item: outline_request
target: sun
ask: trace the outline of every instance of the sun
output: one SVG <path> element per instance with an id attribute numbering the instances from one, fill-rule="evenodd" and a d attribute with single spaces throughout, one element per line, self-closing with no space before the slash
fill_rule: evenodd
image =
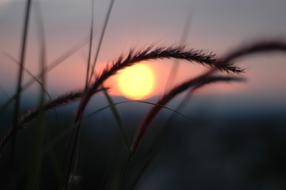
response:
<path id="1" fill-rule="evenodd" d="M 155 82 L 155 76 L 152 70 L 148 65 L 142 63 L 127 68 L 119 72 L 117 76 L 117 82 L 119 89 L 124 96 L 130 99 L 136 100 L 140 100 L 145 99 L 150 96 L 154 88 Z"/>

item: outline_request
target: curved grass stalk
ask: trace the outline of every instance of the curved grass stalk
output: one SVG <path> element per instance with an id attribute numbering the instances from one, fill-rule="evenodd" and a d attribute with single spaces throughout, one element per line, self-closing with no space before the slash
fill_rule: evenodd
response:
<path id="1" fill-rule="evenodd" d="M 225 55 L 225 56 L 218 60 L 216 64 L 222 66 L 233 65 L 233 62 L 239 58 L 260 53 L 279 52 L 286 52 L 286 43 L 282 41 L 277 41 L 271 40 L 273 41 L 265 41 L 253 43 L 240 47 Z M 200 75 L 190 80 L 182 83 L 176 87 L 171 90 L 160 99 L 157 103 L 161 105 L 166 105 L 170 101 L 176 96 L 189 88 L 199 84 L 217 71 L 219 67 L 215 67 Z M 155 106 L 149 112 L 143 121 L 134 137 L 131 149 L 133 155 L 137 151 L 139 144 L 142 140 L 151 122 L 158 113 L 159 113 L 160 109 L 159 107 Z"/>
<path id="2" fill-rule="evenodd" d="M 182 110 L 187 104 L 190 100 L 191 96 L 198 90 L 205 86 L 205 85 L 224 82 L 226 83 L 231 82 L 246 82 L 246 79 L 241 77 L 233 76 L 222 76 L 218 75 L 216 76 L 211 76 L 202 81 L 201 83 L 196 86 L 195 86 L 189 90 L 183 99 L 180 103 L 176 108 L 177 111 Z M 168 123 L 171 121 L 172 117 L 172 115 L 171 115 L 166 123 Z"/>
<path id="3" fill-rule="evenodd" d="M 174 113 L 175 114 L 182 117 L 183 118 L 189 120 L 190 120 L 192 119 L 188 117 L 177 111 L 176 110 L 163 105 L 161 105 L 147 101 L 137 100 L 125 100 L 127 101 L 123 101 L 114 103 L 114 105 L 119 105 L 129 103 L 140 103 L 154 106 L 158 106 L 162 108 L 160 109 L 164 109 Z M 109 106 L 111 105 L 106 105 L 108 106 L 105 106 L 87 115 L 86 118 L 88 119 L 93 116 L 93 115 L 105 110 L 111 107 Z"/>
<path id="4" fill-rule="evenodd" d="M 130 189 L 135 189 L 136 186 L 144 173 L 151 163 L 155 157 L 158 151 L 160 144 L 162 144 L 162 138 L 161 138 L 164 134 L 166 130 L 167 125 L 171 122 L 171 120 L 175 114 L 174 113 L 178 112 L 180 113 L 181 108 L 186 105 L 186 103 L 190 100 L 190 96 L 185 96 L 184 101 L 182 101 L 176 109 L 173 109 L 177 112 L 173 112 L 171 116 L 168 119 L 165 126 L 163 126 L 162 130 L 157 136 L 155 141 L 146 155 L 150 155 L 144 163 L 137 176 L 136 176 L 134 181 L 133 181 Z M 202 81 L 202 83 L 201 83 L 189 90 L 187 95 L 190 94 L 191 96 L 194 92 L 207 84 L 210 84 L 222 82 L 244 82 L 245 80 L 244 78 L 233 76 L 211 76 L 206 80 Z M 186 97 L 188 97 L 187 101 Z"/>
<path id="5" fill-rule="evenodd" d="M 221 64 L 226 64 L 235 60 L 236 59 L 250 55 L 258 53 L 267 53 L 273 51 L 273 52 L 278 51 L 285 52 L 286 50 L 286 43 L 278 40 L 276 41 L 269 41 L 259 42 L 245 46 L 239 48 L 227 54 L 222 58 L 220 59 Z M 239 77 L 211 76 L 206 80 L 205 80 L 196 86 L 195 86 L 190 90 L 188 92 L 184 98 L 175 110 L 177 111 L 182 109 L 189 101 L 194 92 L 196 91 L 207 84 L 219 82 L 225 82 L 238 81 L 236 82 L 244 81 L 244 79 Z M 157 146 L 153 145 L 151 149 L 149 154 L 151 155 L 149 159 L 145 162 L 141 170 L 132 185 L 131 189 L 134 189 L 143 174 L 148 167 L 155 156 L 157 151 L 152 150 Z M 212 70 L 205 73 L 205 76 L 210 75 L 216 70 Z M 167 123 L 169 123 L 173 115 L 170 115 L 172 116 L 168 119 Z M 156 142 L 153 144 L 157 144 L 160 142 Z M 134 148 L 135 150 L 135 144 L 134 146 L 133 150 Z M 155 138 L 158 139 L 162 139 L 160 138 Z"/>
<path id="6" fill-rule="evenodd" d="M 181 64 L 178 60 L 174 60 L 174 62 L 172 63 L 170 71 L 168 75 L 166 84 L 165 86 L 164 93 L 168 90 L 172 88 L 173 87 L 173 83 L 176 79 L 177 78 L 177 74 L 179 70 Z M 187 40 L 189 35 L 192 18 L 192 14 L 193 13 L 189 12 L 184 25 L 181 36 L 180 37 L 179 44 L 182 45 L 186 45 Z"/>
<path id="7" fill-rule="evenodd" d="M 207 55 L 200 51 L 191 50 L 187 51 L 182 47 L 168 48 L 158 48 L 154 49 L 151 47 L 149 47 L 144 50 L 135 52 L 131 50 L 127 57 L 123 58 L 121 55 L 119 58 L 110 68 L 108 67 L 104 70 L 100 76 L 96 78 L 95 83 L 91 84 L 89 88 L 85 94 L 81 99 L 75 118 L 74 122 L 75 126 L 75 135 L 74 139 L 78 139 L 79 135 L 79 132 L 81 124 L 81 120 L 86 107 L 93 94 L 93 91 L 99 88 L 107 79 L 115 74 L 120 70 L 144 60 L 160 59 L 167 58 L 173 58 L 186 60 L 190 62 L 196 62 L 207 65 L 217 67 L 218 69 L 235 72 L 240 72 L 240 69 L 231 65 L 217 65 L 213 54 L 209 54 Z M 65 188 L 68 188 L 69 180 L 72 174 L 73 168 L 72 170 L 74 159 L 75 152 L 75 148 L 77 145 L 77 140 L 74 140 L 71 153 L 67 175 Z"/>
<path id="8" fill-rule="evenodd" d="M 45 111 L 51 110 L 51 109 L 66 105 L 71 103 L 75 101 L 80 99 L 83 95 L 84 94 L 84 90 L 77 90 L 66 94 L 58 96 L 58 97 L 44 104 L 41 109 Z M 21 118 L 20 123 L 21 124 L 19 129 L 24 128 L 24 125 L 31 121 L 33 119 L 39 114 L 40 109 L 39 107 L 25 113 Z M 96 93 L 100 91 L 104 89 L 100 89 L 95 92 Z"/>
<path id="9" fill-rule="evenodd" d="M 179 94 L 190 88 L 194 87 L 201 84 L 204 80 L 208 80 L 210 76 L 209 72 L 208 72 L 193 78 L 192 78 L 178 85 L 172 89 L 163 96 L 162 96 L 160 100 L 158 100 L 156 104 L 161 105 L 165 105 L 168 103 Z M 155 106 L 150 109 L 150 110 L 143 121 L 143 122 L 139 127 L 133 139 L 131 150 L 133 155 L 136 152 L 138 147 L 147 131 L 149 127 L 149 125 L 154 119 L 160 111 L 162 107 Z M 213 70 L 212 68 L 211 71 Z"/>
<path id="10" fill-rule="evenodd" d="M 106 67 L 100 76 L 98 76 L 94 83 L 90 87 L 85 97 L 82 98 L 81 102 L 76 115 L 75 122 L 79 121 L 82 115 L 89 100 L 93 94 L 94 90 L 100 87 L 103 83 L 105 81 L 110 77 L 116 74 L 120 70 L 133 65 L 142 61 L 148 60 L 163 59 L 180 59 L 185 60 L 191 62 L 197 62 L 197 63 L 210 66 L 215 67 L 220 70 L 231 72 L 240 73 L 241 69 L 230 64 L 218 64 L 213 54 L 206 54 L 202 52 L 204 51 L 198 50 L 187 50 L 183 47 L 158 48 L 149 47 L 143 50 L 137 51 L 131 50 L 128 55 L 124 59 L 122 55 L 111 66 Z"/>
<path id="11" fill-rule="evenodd" d="M 250 43 L 237 48 L 232 51 L 231 51 L 224 56 L 218 61 L 222 64 L 228 64 L 240 58 L 242 58 L 251 55 L 266 53 L 277 52 L 286 52 L 286 41 L 281 40 L 277 39 L 279 40 L 263 40 L 255 42 Z"/>
<path id="12" fill-rule="evenodd" d="M 60 96 L 47 102 L 43 105 L 27 112 L 21 116 L 18 127 L 14 130 L 10 130 L 7 134 L 0 139 L 0 152 L 7 143 L 15 131 L 15 130 L 18 131 L 25 128 L 26 124 L 32 120 L 42 111 L 46 111 L 65 105 L 69 104 L 77 100 L 83 96 L 84 92 L 84 90 L 77 90 Z M 100 89 L 95 92 L 95 93 L 100 91 L 103 89 Z"/>
<path id="13" fill-rule="evenodd" d="M 53 146 L 68 134 L 72 128 L 67 128 L 69 129 L 66 129 L 58 136 L 53 139 L 52 142 L 50 142 L 48 146 L 44 151 L 44 153 L 48 152 Z M 114 102 L 114 104 L 115 106 L 125 104 L 133 103 L 137 103 L 149 105 L 154 106 L 158 104 L 146 101 L 135 100 L 131 101 L 129 100 L 125 100 L 127 101 Z M 90 119 L 95 115 L 99 113 L 108 109 L 111 109 L 111 105 L 109 104 L 107 105 L 102 107 L 93 112 L 90 113 L 85 116 L 84 119 L 86 121 Z M 175 110 L 166 106 L 162 106 L 162 109 L 172 112 L 180 117 L 190 121 L 192 119 Z M 159 104 L 158 106 L 160 106 Z"/>

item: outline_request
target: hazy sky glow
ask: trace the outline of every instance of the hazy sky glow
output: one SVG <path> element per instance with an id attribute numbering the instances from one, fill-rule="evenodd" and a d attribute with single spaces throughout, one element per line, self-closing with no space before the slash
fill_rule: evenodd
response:
<path id="1" fill-rule="evenodd" d="M 265 0 L 175 0 L 147 0 L 143 1 L 125 0 L 119 0 L 115 3 L 101 51 L 98 64 L 98 73 L 108 63 L 115 59 L 122 53 L 126 53 L 131 48 L 140 49 L 150 45 L 161 46 L 178 45 L 179 41 L 187 16 L 191 12 L 192 17 L 189 36 L 185 44 L 191 48 L 203 49 L 221 54 L 248 41 L 270 37 L 286 39 L 285 10 L 286 0 L 275 0 L 271 1 Z M 52 61 L 73 45 L 87 37 L 90 19 L 90 0 L 41 0 L 48 45 L 48 60 Z M 286 68 L 285 57 L 278 55 L 264 56 L 243 60 L 239 64 L 247 69 L 245 75 L 248 79 L 247 84 L 231 84 L 215 85 L 202 91 L 212 94 L 242 94 L 253 96 L 282 97 L 286 95 L 286 88 L 285 84 L 286 78 L 285 72 Z M 8 53 L 18 58 L 24 7 L 23 0 L 1 0 L 0 5 L 0 88 L 8 90 L 14 88 L 16 73 L 16 66 L 3 53 Z M 48 77 L 48 87 L 51 92 L 58 93 L 81 87 L 84 83 L 84 79 L 87 54 L 87 45 L 59 67 L 51 72 Z M 31 25 L 28 46 L 27 67 L 34 73 L 38 72 L 37 60 L 38 46 L 34 14 L 32 14 Z M 154 72 L 158 75 L 154 95 L 158 95 L 163 91 L 172 61 L 163 60 L 159 62 L 149 62 Z M 95 42 L 97 42 L 109 1 L 105 0 L 95 0 Z M 177 82 L 191 77 L 203 71 L 203 67 L 182 62 Z M 120 95 L 113 78 L 106 83 L 114 88 L 110 91 L 115 95 Z"/>

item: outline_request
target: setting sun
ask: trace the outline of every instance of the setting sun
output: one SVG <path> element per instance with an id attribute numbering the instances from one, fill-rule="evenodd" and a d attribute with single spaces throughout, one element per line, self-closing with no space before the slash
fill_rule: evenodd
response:
<path id="1" fill-rule="evenodd" d="M 119 73 L 117 77 L 117 83 L 120 90 L 122 94 L 126 97 L 130 99 L 138 100 L 147 98 L 151 93 L 154 88 L 155 79 L 154 74 L 151 68 L 148 66 L 144 64 L 138 64 L 127 68 L 120 72 Z"/>

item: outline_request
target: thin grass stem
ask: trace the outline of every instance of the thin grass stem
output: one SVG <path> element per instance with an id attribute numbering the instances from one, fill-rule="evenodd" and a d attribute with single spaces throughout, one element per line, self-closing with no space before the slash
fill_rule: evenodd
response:
<path id="1" fill-rule="evenodd" d="M 12 129 L 16 128 L 18 124 L 19 115 L 21 107 L 21 91 L 22 87 L 23 73 L 25 64 L 26 52 L 28 33 L 29 24 L 30 18 L 30 14 L 31 10 L 32 0 L 26 0 L 25 6 L 25 11 L 23 28 L 22 35 L 20 58 L 19 57 L 20 62 L 17 76 L 17 80 L 15 96 L 15 101 L 13 114 Z M 16 142 L 16 137 L 17 133 L 15 132 L 12 137 L 11 152 L 10 164 L 13 165 Z"/>

